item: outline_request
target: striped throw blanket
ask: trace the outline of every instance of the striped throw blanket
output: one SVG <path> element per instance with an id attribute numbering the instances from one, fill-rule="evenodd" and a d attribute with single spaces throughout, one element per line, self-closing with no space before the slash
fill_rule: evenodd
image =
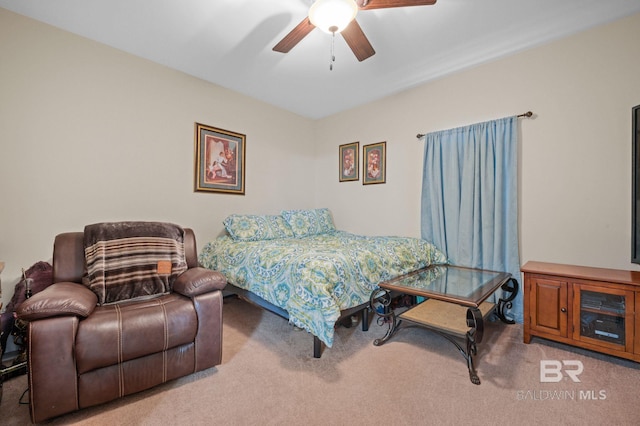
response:
<path id="1" fill-rule="evenodd" d="M 187 269 L 184 245 L 184 232 L 182 228 L 173 224 L 154 222 L 115 222 L 111 223 L 100 223 L 86 226 L 84 230 L 84 247 L 86 262 L 86 273 L 83 283 L 98 295 L 98 305 L 106 304 L 135 298 L 167 293 L 171 291 L 173 283 L 177 276 Z"/>

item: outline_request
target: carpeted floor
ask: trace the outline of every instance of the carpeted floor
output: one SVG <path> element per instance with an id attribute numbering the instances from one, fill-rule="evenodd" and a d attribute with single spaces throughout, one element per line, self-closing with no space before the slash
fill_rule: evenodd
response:
<path id="1" fill-rule="evenodd" d="M 384 335 L 385 328 L 373 323 L 367 333 L 358 326 L 350 328 L 339 327 L 333 348 L 326 348 L 321 359 L 312 358 L 312 338 L 307 332 L 297 330 L 282 319 L 237 299 L 225 300 L 223 363 L 217 367 L 102 406 L 90 408 L 55 419 L 50 424 L 100 425 L 105 424 L 134 425 L 293 425 L 302 424 L 347 425 L 382 424 L 405 425 L 443 424 L 489 424 L 640 425 L 640 412 L 637 408 L 637 387 L 640 382 L 640 364 L 535 338 L 529 346 L 522 343 L 522 326 L 488 323 L 475 361 L 482 385 L 473 385 L 469 379 L 465 360 L 451 343 L 437 334 L 418 328 L 402 329 L 390 342 L 380 347 L 373 346 L 371 341 Z M 25 375 L 5 382 L 0 412 L 0 425 L 29 425 L 28 407 L 17 403 L 27 384 Z M 579 360 L 585 365 L 578 384 L 566 376 L 560 383 L 540 383 L 540 360 Z"/>

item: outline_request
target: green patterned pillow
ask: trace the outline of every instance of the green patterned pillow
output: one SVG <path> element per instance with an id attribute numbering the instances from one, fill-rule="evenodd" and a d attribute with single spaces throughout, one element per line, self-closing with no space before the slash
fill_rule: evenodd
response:
<path id="1" fill-rule="evenodd" d="M 281 215 L 246 215 L 232 214 L 225 219 L 223 223 L 228 233 L 234 240 L 241 241 L 254 241 L 293 237 L 294 235 L 290 227 Z"/>
<path id="2" fill-rule="evenodd" d="M 293 231 L 293 234 L 297 237 L 303 237 L 322 234 L 331 233 L 336 231 L 330 212 L 327 208 L 321 208 L 312 210 L 288 210 L 282 211 L 282 215 Z"/>

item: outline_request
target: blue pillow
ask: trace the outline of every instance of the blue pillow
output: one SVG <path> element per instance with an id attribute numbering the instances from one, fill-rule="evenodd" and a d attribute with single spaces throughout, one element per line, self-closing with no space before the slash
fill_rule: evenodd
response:
<path id="1" fill-rule="evenodd" d="M 293 237 L 294 235 L 290 227 L 281 215 L 246 215 L 232 214 L 223 221 L 226 230 L 233 239 L 239 241 L 257 241 Z"/>
<path id="2" fill-rule="evenodd" d="M 295 237 L 303 237 L 331 233 L 336 231 L 330 212 L 327 208 L 321 208 L 310 210 L 286 210 L 282 211 L 282 215 L 292 230 Z"/>

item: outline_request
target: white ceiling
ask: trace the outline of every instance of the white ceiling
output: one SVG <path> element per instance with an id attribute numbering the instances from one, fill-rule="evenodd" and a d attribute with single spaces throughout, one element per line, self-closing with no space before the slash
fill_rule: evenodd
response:
<path id="1" fill-rule="evenodd" d="M 272 47 L 305 17 L 313 0 L 0 0 L 1 7 L 35 19 L 250 96 L 309 118 L 321 118 L 389 95 L 453 72 L 581 31 L 640 11 L 640 0 L 438 0 L 436 5 L 360 11 L 356 18 L 377 53 L 363 62 L 357 61 L 340 35 L 335 38 L 335 66 L 329 71 L 331 36 L 316 28 L 287 54 L 272 51 Z"/>

